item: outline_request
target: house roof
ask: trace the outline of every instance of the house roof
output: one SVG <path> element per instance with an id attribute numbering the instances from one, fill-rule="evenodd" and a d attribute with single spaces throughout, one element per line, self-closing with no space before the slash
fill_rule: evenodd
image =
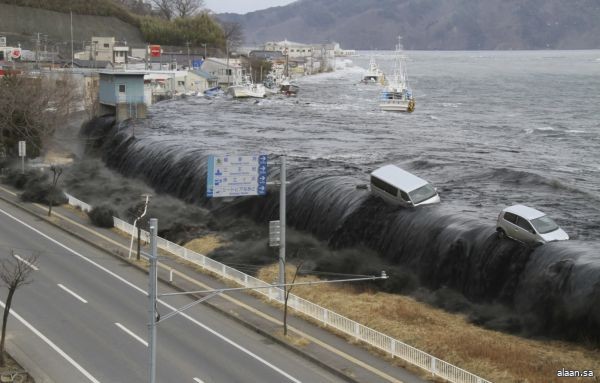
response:
<path id="1" fill-rule="evenodd" d="M 204 78 L 208 80 L 212 80 L 214 81 L 218 80 L 218 76 L 213 75 L 207 72 L 200 69 L 195 69 L 197 70 L 192 70 L 192 72 L 199 76 Z"/>

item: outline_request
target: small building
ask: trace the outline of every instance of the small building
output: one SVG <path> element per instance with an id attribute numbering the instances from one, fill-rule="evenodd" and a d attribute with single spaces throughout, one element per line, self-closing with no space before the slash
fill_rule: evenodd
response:
<path id="1" fill-rule="evenodd" d="M 243 67 L 240 59 L 229 58 L 229 60 L 220 58 L 208 58 L 203 62 L 201 70 L 215 77 L 217 77 L 218 85 L 226 85 L 233 84 L 237 79 L 241 79 L 242 75 Z"/>
<path id="2" fill-rule="evenodd" d="M 117 121 L 122 121 L 131 118 L 145 118 L 147 114 L 147 107 L 144 98 L 145 93 L 144 86 L 144 72 L 99 72 L 100 79 L 99 82 L 99 114 L 111 113 L 115 114 Z"/>

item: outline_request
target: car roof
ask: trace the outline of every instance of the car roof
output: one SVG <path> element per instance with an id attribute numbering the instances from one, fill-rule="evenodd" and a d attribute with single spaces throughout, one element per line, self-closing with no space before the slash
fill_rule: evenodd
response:
<path id="1" fill-rule="evenodd" d="M 530 220 L 534 219 L 539 218 L 546 215 L 546 214 L 533 208 L 528 207 L 523 205 L 518 204 L 502 209 L 506 212 L 510 212 L 518 215 L 526 219 Z"/>
<path id="2" fill-rule="evenodd" d="M 394 186 L 407 192 L 410 192 L 429 183 L 425 180 L 420 178 L 394 165 L 386 165 L 377 169 L 370 174 Z"/>

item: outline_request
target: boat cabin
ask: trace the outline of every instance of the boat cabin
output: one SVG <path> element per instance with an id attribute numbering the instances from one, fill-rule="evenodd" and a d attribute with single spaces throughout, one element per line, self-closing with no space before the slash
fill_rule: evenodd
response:
<path id="1" fill-rule="evenodd" d="M 394 165 L 386 165 L 377 169 L 371 173 L 370 178 L 371 192 L 375 195 L 380 197 L 389 203 L 406 207 L 412 207 L 429 204 L 439 203 L 440 199 L 436 189 L 426 181 Z"/>

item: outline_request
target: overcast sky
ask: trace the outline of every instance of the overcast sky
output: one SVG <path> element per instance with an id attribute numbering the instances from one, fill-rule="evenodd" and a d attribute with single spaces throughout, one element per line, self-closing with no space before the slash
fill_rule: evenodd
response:
<path id="1" fill-rule="evenodd" d="M 271 7 L 285 5 L 296 0 L 205 0 L 205 7 L 216 13 L 222 13 L 229 12 L 242 14 Z"/>

